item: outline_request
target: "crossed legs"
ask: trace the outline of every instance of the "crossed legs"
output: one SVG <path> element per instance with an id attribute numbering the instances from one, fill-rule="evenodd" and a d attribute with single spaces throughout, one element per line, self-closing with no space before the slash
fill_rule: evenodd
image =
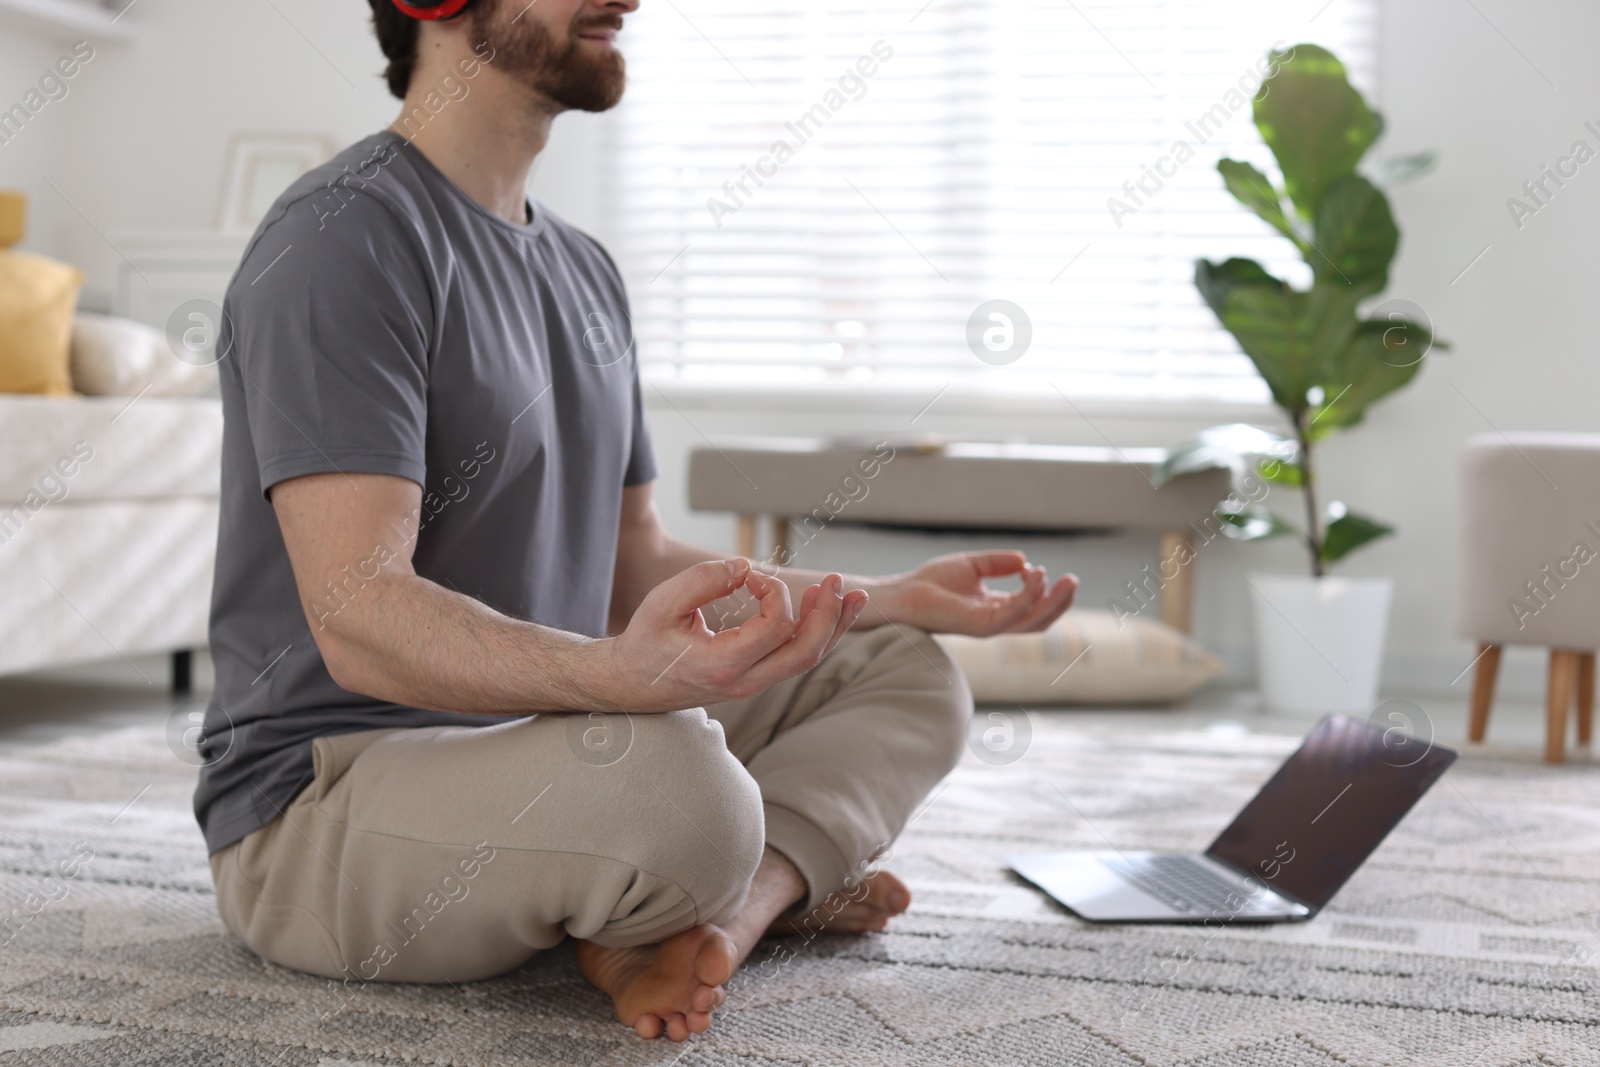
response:
<path id="1" fill-rule="evenodd" d="M 918 631 L 889 627 L 848 635 L 820 667 L 747 700 L 657 715 L 550 715 L 485 727 L 374 731 L 318 739 L 316 778 L 273 823 L 211 857 L 220 913 L 231 930 L 268 960 L 336 979 L 347 991 L 373 981 L 468 981 L 502 973 L 571 935 L 587 978 L 612 996 L 620 1018 L 644 1036 L 683 1037 L 706 1028 L 733 971 L 769 928 L 826 914 L 831 930 L 877 929 L 910 901 L 902 883 L 869 867 L 959 756 L 972 703 L 965 682 L 932 640 Z"/>

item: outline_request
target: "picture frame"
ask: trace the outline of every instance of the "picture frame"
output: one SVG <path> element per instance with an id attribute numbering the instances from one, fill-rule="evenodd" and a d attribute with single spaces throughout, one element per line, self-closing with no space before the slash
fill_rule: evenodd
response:
<path id="1" fill-rule="evenodd" d="M 332 157 L 334 150 L 333 139 L 325 134 L 285 132 L 235 132 L 228 138 L 217 217 L 217 230 L 229 234 L 251 234 L 277 197 L 297 178 Z"/>

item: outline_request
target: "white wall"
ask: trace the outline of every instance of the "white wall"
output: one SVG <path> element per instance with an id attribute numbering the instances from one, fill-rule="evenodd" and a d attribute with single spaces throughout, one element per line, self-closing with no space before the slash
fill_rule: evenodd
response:
<path id="1" fill-rule="evenodd" d="M 1477 0 L 1481 16 L 1455 0 L 1385 4 L 1380 103 L 1390 127 L 1379 154 L 1433 148 L 1442 158 L 1437 173 L 1392 195 L 1405 236 L 1390 293 L 1423 306 L 1456 350 L 1431 362 L 1413 388 L 1375 409 L 1366 425 L 1328 446 L 1324 479 L 1334 493 L 1398 526 L 1401 533 L 1350 560 L 1346 573 L 1392 575 L 1399 587 L 1389 646 L 1390 683 L 1445 690 L 1473 653 L 1451 630 L 1456 450 L 1465 435 L 1493 429 L 1600 430 L 1600 371 L 1591 322 L 1600 218 L 1600 164 L 1592 164 L 1519 232 L 1507 213 L 1504 200 L 1581 136 L 1600 148 L 1581 122 L 1600 118 L 1600 71 L 1586 53 L 1600 34 L 1600 10 L 1583 0 Z M 215 214 L 226 135 L 233 130 L 328 132 L 341 145 L 383 126 L 396 111 L 378 76 L 382 64 L 360 0 L 275 0 L 275 6 L 194 0 L 144 0 L 130 15 L 142 31 L 136 43 L 103 46 L 65 101 L 52 105 L 16 144 L 0 147 L 0 184 L 26 187 L 37 201 L 34 246 L 90 268 L 92 302 L 109 294 L 117 254 L 41 180 L 48 174 L 101 231 L 207 227 Z M 919 403 L 871 411 L 743 410 L 652 401 L 652 419 L 663 469 L 660 496 L 674 527 L 710 543 L 732 547 L 731 522 L 684 512 L 682 475 L 686 451 L 710 436 L 747 433 L 905 434 Z M 1089 411 L 1092 427 L 1069 409 L 1047 416 L 961 414 L 962 398 L 947 394 L 913 429 L 959 436 L 1103 444 L 1102 433 L 1121 446 L 1170 443 L 1209 421 L 1201 417 L 1134 417 Z M 1242 577 L 1248 569 L 1297 570 L 1301 563 L 1289 544 L 1207 548 L 1200 563 L 1197 634 L 1246 668 L 1250 603 Z M 572 220 L 605 236 L 605 118 L 567 116 L 535 175 L 535 192 Z M 1099 605 L 1149 558 L 1144 544 L 1085 540 L 1027 545 L 1049 564 L 1076 569 L 1085 580 L 1083 603 Z M 836 529 L 813 545 L 819 566 L 893 570 L 937 547 L 914 539 Z M 63 47 L 24 35 L 0 30 L 0 101 L 19 96 Z M 1530 654 L 1511 657 L 1508 680 L 1512 689 L 1535 690 L 1538 663 Z M 1488 244 L 1491 250 L 1457 281 L 1457 275 Z"/>
<path id="2" fill-rule="evenodd" d="M 1438 149 L 1442 163 L 1434 176 L 1396 191 L 1393 204 L 1405 234 L 1391 291 L 1423 306 L 1456 348 L 1426 369 L 1414 387 L 1377 411 L 1370 425 L 1333 446 L 1331 478 L 1360 487 L 1374 510 L 1398 520 L 1403 536 L 1361 557 L 1363 571 L 1393 573 L 1400 584 L 1391 653 L 1420 662 L 1437 660 L 1444 671 L 1471 658 L 1471 649 L 1450 634 L 1456 547 L 1451 525 L 1457 497 L 1453 455 L 1468 434 L 1516 430 L 1600 431 L 1600 353 L 1593 334 L 1594 294 L 1600 283 L 1600 164 L 1591 164 L 1518 232 L 1505 204 L 1546 163 L 1553 163 L 1580 137 L 1600 151 L 1600 138 L 1581 127 L 1585 119 L 1600 120 L 1600 75 L 1590 47 L 1600 33 L 1600 7 L 1581 1 L 1478 0 L 1484 17 L 1450 0 L 1386 4 L 1383 76 L 1388 146 Z M 1541 684 L 1534 654 L 1518 653 L 1513 664 L 1525 683 Z M 1484 258 L 1460 274 L 1487 245 Z"/>
<path id="3" fill-rule="evenodd" d="M 80 104 L 79 78 L 71 81 L 67 97 L 46 104 L 11 141 L 0 145 L 0 189 L 24 191 L 30 198 L 28 232 L 20 248 L 53 252 L 62 247 L 70 208 L 50 188 L 45 179 L 57 180 L 50 170 L 51 162 L 60 158 L 66 142 L 66 113 Z M 68 48 L 64 43 L 0 27 L 0 111 L 19 103 Z"/>

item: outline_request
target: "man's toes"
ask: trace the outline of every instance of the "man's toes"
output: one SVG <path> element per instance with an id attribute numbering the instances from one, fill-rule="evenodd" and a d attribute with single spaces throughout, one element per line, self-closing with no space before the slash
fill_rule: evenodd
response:
<path id="1" fill-rule="evenodd" d="M 691 998 L 691 1006 L 695 1012 L 710 1012 L 718 1005 L 719 1001 L 718 997 L 719 987 L 701 985 L 696 988 Z"/>
<path id="2" fill-rule="evenodd" d="M 910 890 L 898 877 L 887 871 L 880 871 L 869 883 L 869 891 L 866 902 L 873 907 L 886 910 L 893 914 L 898 914 L 908 908 L 911 900 Z"/>
<path id="3" fill-rule="evenodd" d="M 673 1042 L 680 1042 L 686 1040 L 690 1033 L 688 1025 L 683 1015 L 679 1014 L 672 1014 L 667 1017 L 666 1024 L 666 1034 Z"/>
<path id="4" fill-rule="evenodd" d="M 712 1023 L 712 1015 L 708 1012 L 696 1012 L 687 1013 L 686 1020 L 690 1032 L 696 1034 L 705 1033 L 710 1027 Z"/>
<path id="5" fill-rule="evenodd" d="M 664 1025 L 660 1018 L 652 1014 L 647 1014 L 640 1017 L 634 1024 L 635 1031 L 641 1038 L 652 1039 L 659 1037 L 663 1031 Z"/>
<path id="6" fill-rule="evenodd" d="M 705 939 L 696 954 L 694 969 L 695 976 L 707 986 L 716 987 L 723 985 L 731 978 L 734 967 L 736 948 L 731 938 L 720 930 Z"/>

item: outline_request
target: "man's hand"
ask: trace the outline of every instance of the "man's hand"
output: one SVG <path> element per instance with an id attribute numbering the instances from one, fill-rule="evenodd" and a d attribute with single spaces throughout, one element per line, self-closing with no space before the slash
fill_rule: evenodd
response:
<path id="1" fill-rule="evenodd" d="M 1044 568 L 1030 564 L 1023 553 L 1015 551 L 954 553 L 934 558 L 908 573 L 868 583 L 874 603 L 863 623 L 903 622 L 930 632 L 988 636 L 1009 632 L 1030 632 L 1044 629 L 1071 606 L 1079 580 L 1069 573 L 1051 584 Z M 1009 594 L 990 589 L 983 580 L 1016 574 L 1021 576 L 1022 588 Z"/>
<path id="2" fill-rule="evenodd" d="M 744 558 L 701 562 L 659 584 L 645 596 L 621 634 L 601 644 L 606 701 L 620 711 L 667 711 L 746 697 L 816 666 L 858 618 L 869 596 L 861 589 L 843 593 L 843 579 L 832 573 L 805 589 L 798 614 L 792 613 L 789 589 L 783 581 L 759 573 Z M 759 614 L 744 619 L 736 626 L 713 633 L 700 609 L 743 588 L 749 591 L 759 604 Z"/>

